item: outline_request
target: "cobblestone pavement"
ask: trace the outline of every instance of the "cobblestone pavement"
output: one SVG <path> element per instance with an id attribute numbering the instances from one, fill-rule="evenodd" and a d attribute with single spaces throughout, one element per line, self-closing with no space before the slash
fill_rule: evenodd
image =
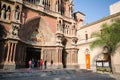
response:
<path id="1" fill-rule="evenodd" d="M 19 69 L 21 70 L 16 70 L 4 71 L 0 71 L 0 80 L 120 80 L 120 75 L 111 74 L 105 73 L 99 73 L 93 72 L 89 70 L 81 70 L 69 69 L 65 69 L 49 70 L 40 70 L 36 69 L 32 70 L 26 69 Z"/>

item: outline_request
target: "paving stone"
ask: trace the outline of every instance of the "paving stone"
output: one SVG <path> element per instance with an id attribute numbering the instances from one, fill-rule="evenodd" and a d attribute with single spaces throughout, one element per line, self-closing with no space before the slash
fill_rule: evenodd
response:
<path id="1" fill-rule="evenodd" d="M 118 74 L 117 78 L 116 75 L 101 73 L 97 73 L 87 70 L 79 70 L 65 69 L 67 70 L 63 69 L 59 69 L 61 70 L 22 70 L 10 71 L 0 72 L 0 80 L 120 80 L 120 76 Z"/>

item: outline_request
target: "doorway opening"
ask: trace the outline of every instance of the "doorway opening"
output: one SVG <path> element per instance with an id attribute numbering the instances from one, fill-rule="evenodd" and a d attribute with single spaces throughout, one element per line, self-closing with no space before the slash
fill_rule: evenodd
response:
<path id="1" fill-rule="evenodd" d="M 41 49 L 39 48 L 35 48 L 27 47 L 26 52 L 26 65 L 25 65 L 27 69 L 29 66 L 28 62 L 29 64 L 29 60 L 35 59 L 34 60 L 35 64 L 34 67 L 37 67 L 37 61 L 40 60 L 41 56 Z"/>

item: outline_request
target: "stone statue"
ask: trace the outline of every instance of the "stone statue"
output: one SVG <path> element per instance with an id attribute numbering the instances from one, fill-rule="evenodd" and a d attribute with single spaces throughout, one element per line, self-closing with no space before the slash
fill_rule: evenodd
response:
<path id="1" fill-rule="evenodd" d="M 5 9 L 4 7 L 1 11 L 1 19 L 4 19 L 5 17 Z"/>
<path id="2" fill-rule="evenodd" d="M 6 19 L 9 20 L 10 18 L 10 11 L 9 9 L 6 13 Z"/>

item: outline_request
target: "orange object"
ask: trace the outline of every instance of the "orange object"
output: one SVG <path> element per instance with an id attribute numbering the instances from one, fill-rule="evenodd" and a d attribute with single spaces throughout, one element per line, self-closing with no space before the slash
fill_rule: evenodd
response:
<path id="1" fill-rule="evenodd" d="M 86 54 L 86 69 L 90 69 L 90 54 Z"/>

